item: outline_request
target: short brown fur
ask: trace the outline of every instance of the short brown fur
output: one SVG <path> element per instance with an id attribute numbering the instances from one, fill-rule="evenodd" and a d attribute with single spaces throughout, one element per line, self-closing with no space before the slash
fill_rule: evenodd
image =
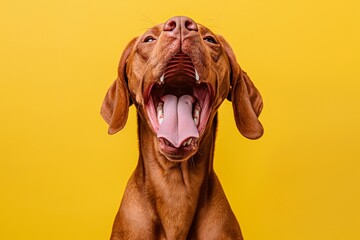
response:
<path id="1" fill-rule="evenodd" d="M 133 104 L 137 107 L 138 117 L 139 157 L 137 166 L 128 183 L 118 212 L 112 230 L 111 240 L 129 239 L 169 239 L 202 239 L 206 240 L 235 239 L 243 239 L 239 225 L 233 213 L 218 179 L 213 169 L 213 160 L 217 120 L 217 110 L 225 98 L 232 101 L 235 121 L 240 132 L 247 138 L 254 139 L 261 137 L 263 130 L 258 118 L 262 108 L 262 98 L 246 73 L 242 71 L 229 44 L 221 36 L 214 34 L 204 26 L 197 24 L 187 17 L 174 17 L 166 22 L 149 29 L 145 34 L 132 40 L 125 49 L 119 64 L 118 77 L 110 88 L 103 102 L 101 113 L 105 120 L 109 125 L 109 133 L 113 134 L 125 127 L 129 105 Z M 145 109 L 146 101 L 146 91 L 152 83 L 158 81 L 168 62 L 179 51 L 189 55 L 203 82 L 207 83 L 212 87 L 214 94 L 212 101 L 211 112 L 206 128 L 198 140 L 198 146 L 193 152 L 186 154 L 175 160 L 164 152 L 160 151 L 160 143 L 152 128 Z M 210 43 L 204 40 L 210 36 L 216 43 Z M 150 42 L 146 41 L 149 36 L 155 39 Z M 170 23 L 177 25 L 169 30 Z"/>

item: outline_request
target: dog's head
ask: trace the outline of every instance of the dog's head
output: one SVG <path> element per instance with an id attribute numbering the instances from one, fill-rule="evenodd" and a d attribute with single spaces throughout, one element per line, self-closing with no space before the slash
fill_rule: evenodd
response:
<path id="1" fill-rule="evenodd" d="M 263 129 L 258 117 L 262 109 L 262 99 L 260 94 L 246 74 L 240 67 L 231 48 L 224 38 L 213 33 L 205 27 L 186 17 L 175 17 L 168 20 L 165 24 L 161 24 L 149 29 L 143 35 L 132 40 L 125 49 L 119 63 L 118 76 L 108 91 L 102 105 L 101 114 L 109 126 L 109 133 L 113 134 L 122 129 L 126 123 L 129 105 L 134 104 L 137 108 L 142 123 L 153 133 L 159 152 L 172 161 L 180 161 L 188 159 L 196 152 L 205 132 L 210 130 L 212 121 L 220 105 L 225 98 L 232 101 L 235 119 L 238 130 L 247 138 L 254 139 L 261 137 Z"/>

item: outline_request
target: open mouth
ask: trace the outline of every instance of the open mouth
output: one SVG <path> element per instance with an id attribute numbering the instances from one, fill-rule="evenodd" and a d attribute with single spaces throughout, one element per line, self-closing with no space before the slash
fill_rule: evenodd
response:
<path id="1" fill-rule="evenodd" d="M 209 85 L 201 82 L 200 77 L 193 64 L 189 56 L 180 52 L 169 62 L 163 74 L 158 81 L 150 86 L 145 97 L 146 105 L 146 110 L 151 122 L 153 129 L 157 136 L 165 151 L 169 154 L 175 155 L 196 149 L 198 140 L 204 131 L 210 114 L 211 100 L 211 89 Z"/>

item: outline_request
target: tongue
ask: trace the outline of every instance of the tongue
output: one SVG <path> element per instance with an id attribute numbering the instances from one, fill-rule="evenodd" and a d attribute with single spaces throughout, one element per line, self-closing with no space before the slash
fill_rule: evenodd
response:
<path id="1" fill-rule="evenodd" d="M 157 136 L 159 138 L 164 138 L 177 148 L 180 147 L 183 142 L 191 137 L 198 138 L 199 134 L 196 126 L 193 119 L 192 108 L 195 98 L 189 95 L 184 95 L 179 98 L 173 95 L 169 94 L 169 95 L 164 96 L 160 99 L 164 102 L 164 117 L 159 129 Z"/>

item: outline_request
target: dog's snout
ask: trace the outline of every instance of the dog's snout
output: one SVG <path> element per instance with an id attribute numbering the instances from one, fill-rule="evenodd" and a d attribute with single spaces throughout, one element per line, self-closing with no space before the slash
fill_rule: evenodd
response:
<path id="1" fill-rule="evenodd" d="M 164 24 L 163 31 L 170 32 L 175 32 L 179 31 L 183 36 L 189 35 L 188 34 L 193 31 L 197 32 L 198 31 L 198 27 L 196 23 L 191 19 L 187 17 L 182 16 L 179 16 L 171 18 Z"/>

